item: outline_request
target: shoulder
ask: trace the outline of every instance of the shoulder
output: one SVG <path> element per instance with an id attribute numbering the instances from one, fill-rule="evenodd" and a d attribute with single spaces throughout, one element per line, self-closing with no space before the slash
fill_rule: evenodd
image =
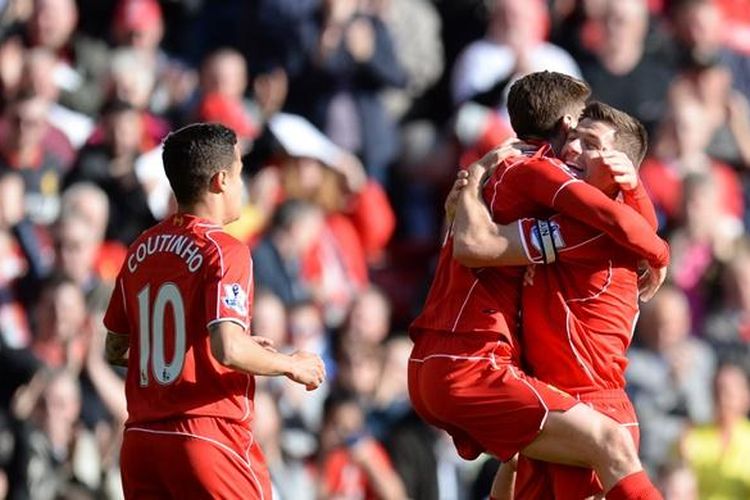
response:
<path id="1" fill-rule="evenodd" d="M 575 177 L 567 165 L 558 159 L 546 156 L 527 158 L 523 163 L 523 170 L 528 173 L 544 173 L 544 174 L 560 172 L 571 178 L 575 178 Z"/>
<path id="2" fill-rule="evenodd" d="M 205 231 L 203 235 L 207 242 L 206 251 L 209 255 L 216 255 L 222 258 L 250 258 L 250 251 L 248 246 L 237 239 L 220 228 L 213 228 Z"/>

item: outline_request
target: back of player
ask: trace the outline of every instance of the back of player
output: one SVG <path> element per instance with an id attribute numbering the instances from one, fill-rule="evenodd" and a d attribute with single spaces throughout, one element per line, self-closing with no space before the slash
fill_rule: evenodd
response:
<path id="1" fill-rule="evenodd" d="M 234 132 L 218 124 L 193 124 L 169 135 L 163 146 L 164 168 L 178 204 L 178 213 L 142 234 L 129 249 L 104 319 L 107 330 L 106 350 L 109 363 L 127 366 L 126 393 L 129 414 L 120 457 L 125 498 L 271 498 L 271 484 L 263 456 L 252 435 L 254 375 L 283 375 L 314 390 L 325 378 L 321 359 L 309 353 L 298 352 L 288 356 L 263 347 L 262 341 L 248 335 L 253 287 L 249 248 L 222 231 L 222 225 L 237 219 L 241 211 L 243 188 L 240 152 Z"/>

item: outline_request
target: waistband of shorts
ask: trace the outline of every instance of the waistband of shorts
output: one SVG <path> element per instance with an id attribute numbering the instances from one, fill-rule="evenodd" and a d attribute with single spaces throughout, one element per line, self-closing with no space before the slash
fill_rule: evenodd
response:
<path id="1" fill-rule="evenodd" d="M 577 399 L 582 401 L 607 400 L 617 400 L 628 399 L 628 395 L 624 389 L 601 389 L 593 388 L 589 390 L 570 391 L 569 394 L 570 394 Z"/>

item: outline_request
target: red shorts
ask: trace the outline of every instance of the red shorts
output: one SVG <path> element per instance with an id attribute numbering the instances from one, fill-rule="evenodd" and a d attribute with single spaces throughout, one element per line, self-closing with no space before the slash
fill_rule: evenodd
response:
<path id="1" fill-rule="evenodd" d="M 511 349 L 505 342 L 497 340 L 497 336 L 478 333 L 454 333 L 428 330 L 415 335 L 415 343 L 409 363 L 408 376 L 409 392 L 413 407 L 423 420 L 448 432 L 452 436 L 458 452 L 463 458 L 472 459 L 482 452 L 487 452 L 504 461 L 510 458 L 536 438 L 543 426 L 549 411 L 565 411 L 579 403 L 576 399 L 567 394 L 524 374 L 511 360 Z"/>
<path id="2" fill-rule="evenodd" d="M 247 428 L 237 424 L 213 418 L 194 418 L 171 422 L 135 424 L 126 428 L 121 453 L 121 464 L 123 488 L 126 499 L 164 499 L 168 498 L 213 499 L 252 499 L 271 500 L 271 482 L 263 454 Z"/>
<path id="3" fill-rule="evenodd" d="M 515 493 L 515 499 L 532 500 L 554 499 L 561 500 L 580 500 L 604 492 L 601 484 L 594 470 L 533 460 L 519 456 Z M 637 448 L 639 444 L 639 428 L 634 408 L 623 390 L 603 390 L 595 392 L 577 395 L 581 400 L 597 411 L 608 416 L 628 429 Z"/>

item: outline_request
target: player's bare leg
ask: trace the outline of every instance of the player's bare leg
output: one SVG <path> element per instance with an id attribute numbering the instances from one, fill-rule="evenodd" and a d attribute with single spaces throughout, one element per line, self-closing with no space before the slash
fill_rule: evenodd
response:
<path id="1" fill-rule="evenodd" d="M 604 487 L 605 492 L 609 492 L 614 486 L 619 485 L 626 478 L 642 473 L 643 469 L 634 444 L 628 432 L 613 420 L 582 404 L 578 404 L 566 412 L 550 412 L 542 432 L 532 443 L 521 451 L 530 458 L 576 466 L 594 468 Z M 661 498 L 658 496 L 646 496 L 642 498 Z"/>
<path id="2" fill-rule="evenodd" d="M 514 496 L 514 490 L 517 466 L 518 458 L 517 454 L 509 460 L 501 464 L 493 480 L 490 496 L 491 500 L 513 500 Z"/>

